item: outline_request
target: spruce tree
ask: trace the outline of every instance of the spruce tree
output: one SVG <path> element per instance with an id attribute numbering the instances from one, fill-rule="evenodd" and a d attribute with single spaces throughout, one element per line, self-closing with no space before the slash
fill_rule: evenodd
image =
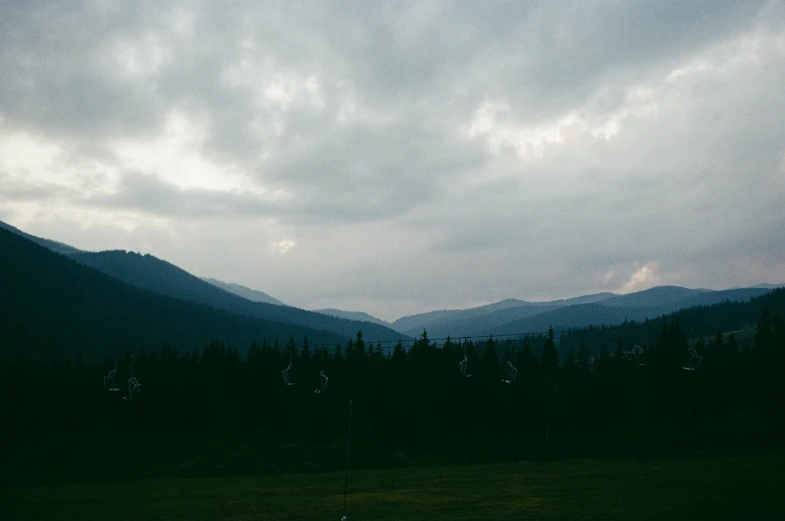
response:
<path id="1" fill-rule="evenodd" d="M 541 357 L 543 370 L 547 376 L 555 378 L 559 375 L 559 356 L 555 341 L 553 327 L 549 328 L 549 329 Z"/>

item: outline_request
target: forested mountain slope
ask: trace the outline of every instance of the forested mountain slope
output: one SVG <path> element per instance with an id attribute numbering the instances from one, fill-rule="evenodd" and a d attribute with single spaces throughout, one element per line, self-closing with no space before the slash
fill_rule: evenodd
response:
<path id="1" fill-rule="evenodd" d="M 686 339 L 694 343 L 703 338 L 715 336 L 718 332 L 733 333 L 752 339 L 756 333 L 756 326 L 765 308 L 769 310 L 771 316 L 785 317 L 785 288 L 771 289 L 761 288 L 767 292 L 746 301 L 727 301 L 710 305 L 685 308 L 656 319 L 632 320 L 620 324 L 579 328 L 559 334 L 559 349 L 561 353 L 576 352 L 583 346 L 589 349 L 588 355 L 596 355 L 603 346 L 612 351 L 620 344 L 628 346 L 634 343 L 641 345 L 655 345 L 661 337 L 663 324 L 667 321 L 676 322 L 684 333 Z M 739 341 L 737 347 L 742 348 L 752 340 Z M 780 317 L 777 327 L 782 328 L 783 324 Z"/>
<path id="2" fill-rule="evenodd" d="M 32 241 L 52 251 L 65 255 L 80 253 L 83 251 L 74 247 L 55 241 L 48 239 L 37 237 L 22 231 L 4 222 L 0 221 L 0 228 L 8 231 Z"/>
<path id="3" fill-rule="evenodd" d="M 260 302 L 278 305 L 286 305 L 285 303 L 262 291 L 256 290 L 234 283 L 229 283 L 207 277 L 201 277 L 202 280 L 231 293 L 232 293 L 253 302 Z"/>
<path id="4" fill-rule="evenodd" d="M 278 322 L 288 323 L 314 329 L 335 332 L 345 339 L 352 337 L 361 329 L 369 340 L 409 340 L 408 336 L 377 322 L 372 323 L 309 311 L 285 305 L 262 292 L 255 291 L 235 284 L 230 284 L 211 279 L 207 281 L 193 275 L 170 263 L 152 256 L 119 250 L 96 252 L 86 252 L 58 242 L 33 236 L 0 221 L 0 227 L 53 251 L 67 256 L 83 264 L 119 280 L 146 290 L 199 304 L 203 304 L 236 314 Z"/>
<path id="5" fill-rule="evenodd" d="M 297 325 L 309 328 L 335 332 L 345 339 L 353 337 L 359 329 L 370 340 L 391 340 L 408 339 L 405 335 L 384 326 L 340 318 L 292 307 L 259 302 L 254 302 L 224 290 L 193 275 L 172 264 L 152 256 L 122 251 L 105 251 L 93 253 L 82 253 L 71 256 L 74 260 L 132 285 L 161 294 L 216 308 L 233 313 L 250 317 Z"/>
<path id="6" fill-rule="evenodd" d="M 283 345 L 292 337 L 299 343 L 306 335 L 311 343 L 338 343 L 346 340 L 346 336 L 295 325 L 245 317 L 143 290 L 115 279 L 49 250 L 17 234 L 0 229 L 0 273 L 4 279 L 2 286 L 3 313 L 0 322 L 0 357 L 14 356 L 22 348 L 33 358 L 74 356 L 81 351 L 87 359 L 116 354 L 130 348 L 134 350 L 158 348 L 165 342 L 180 349 L 200 349 L 211 340 L 218 339 L 244 351 L 252 342 L 273 341 L 277 338 Z"/>
<path id="7" fill-rule="evenodd" d="M 346 319 L 362 322 L 368 322 L 389 327 L 390 327 L 390 323 L 364 312 L 352 311 L 347 311 L 331 308 L 314 310 L 315 312 Z M 415 336 L 414 334 L 409 336 Z"/>
<path id="8" fill-rule="evenodd" d="M 464 310 L 446 311 L 403 318 L 393 324 L 417 324 L 418 329 L 411 328 L 402 330 L 413 336 L 420 335 L 425 328 L 431 338 L 453 338 L 494 335 L 511 335 L 544 331 L 551 327 L 561 329 L 620 324 L 626 321 L 653 319 L 684 309 L 697 306 L 706 306 L 727 301 L 743 302 L 772 291 L 764 287 L 717 290 L 693 289 L 674 286 L 659 286 L 650 289 L 623 295 L 605 293 L 548 302 L 529 302 L 517 300 L 507 300 L 494 304 Z"/>

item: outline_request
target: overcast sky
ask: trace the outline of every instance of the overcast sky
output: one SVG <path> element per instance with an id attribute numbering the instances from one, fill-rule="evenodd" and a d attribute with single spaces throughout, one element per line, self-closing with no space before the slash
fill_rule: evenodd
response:
<path id="1" fill-rule="evenodd" d="M 662 284 L 719 288 L 785 280 L 785 1 L 487 1 L 146 2 L 126 2 L 1 2 L 0 7 L 0 219 L 31 233 L 89 250 L 122 249 L 153 254 L 200 276 L 208 276 L 262 290 L 287 303 L 309 309 L 328 307 L 366 311 L 385 319 L 435 309 L 468 307 L 509 298 L 540 300 L 604 291 L 628 292 Z"/>

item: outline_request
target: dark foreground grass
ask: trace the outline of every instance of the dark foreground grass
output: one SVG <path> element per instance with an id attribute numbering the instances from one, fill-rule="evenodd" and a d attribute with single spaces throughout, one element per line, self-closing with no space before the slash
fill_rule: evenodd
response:
<path id="1" fill-rule="evenodd" d="M 482 519 L 505 520 L 701 520 L 735 519 L 744 520 L 785 519 L 785 454 L 771 454 L 637 461 L 578 461 L 463 467 L 422 467 L 393 470 L 352 472 L 349 479 L 348 520 L 459 520 Z M 343 473 L 244 478 L 164 479 L 0 490 L 0 520 L 203 520 L 222 519 L 238 521 L 304 519 L 339 521 L 343 511 Z"/>

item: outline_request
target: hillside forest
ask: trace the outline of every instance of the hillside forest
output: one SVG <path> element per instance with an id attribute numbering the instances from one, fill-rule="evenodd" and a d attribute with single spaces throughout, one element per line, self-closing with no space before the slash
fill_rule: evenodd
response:
<path id="1" fill-rule="evenodd" d="M 714 452 L 741 452 L 776 449 L 784 436 L 785 376 L 785 290 L 776 290 L 745 303 L 728 303 L 690 310 L 638 324 L 547 333 L 516 338 L 431 341 L 426 330 L 413 345 L 389 347 L 366 342 L 361 331 L 341 345 L 309 345 L 308 339 L 254 343 L 243 353 L 217 340 L 198 350 L 179 351 L 168 344 L 152 350 L 128 350 L 95 363 L 82 356 L 41 359 L 26 356 L 24 348 L 0 363 L 0 399 L 6 427 L 0 431 L 0 481 L 3 485 L 164 476 L 221 476 L 341 469 L 351 435 L 351 467 L 384 467 L 438 462 L 452 464 L 569 458 L 646 457 Z M 753 314 L 757 315 L 743 343 L 717 326 L 713 334 L 695 336 L 685 322 L 722 323 L 722 317 Z"/>

